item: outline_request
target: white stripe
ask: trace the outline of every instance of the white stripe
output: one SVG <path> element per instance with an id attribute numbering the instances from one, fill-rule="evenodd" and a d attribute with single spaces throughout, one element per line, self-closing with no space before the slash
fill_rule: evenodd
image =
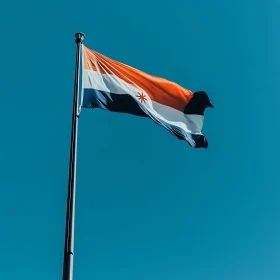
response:
<path id="1" fill-rule="evenodd" d="M 189 133 L 196 134 L 201 134 L 201 132 L 203 125 L 204 116 L 200 115 L 191 115 L 185 114 L 175 109 L 156 102 L 151 100 L 148 95 L 143 89 L 139 88 L 127 83 L 121 79 L 114 75 L 108 74 L 102 74 L 98 72 L 90 70 L 83 69 L 83 88 L 88 88 L 118 94 L 128 94 L 134 98 L 138 102 L 140 106 L 148 109 L 150 113 L 162 120 L 170 124 L 181 128 L 185 131 Z M 144 93 L 147 100 L 145 103 L 141 103 L 136 96 L 139 92 Z"/>
<path id="2" fill-rule="evenodd" d="M 143 91 L 143 90 L 132 85 L 127 83 L 121 79 L 114 75 L 108 74 L 102 74 L 98 72 L 90 70 L 85 70 L 84 68 L 83 73 L 84 73 L 83 78 L 83 87 L 86 88 L 92 88 L 103 91 L 115 93 L 120 94 L 125 94 L 136 95 L 139 90 Z"/>

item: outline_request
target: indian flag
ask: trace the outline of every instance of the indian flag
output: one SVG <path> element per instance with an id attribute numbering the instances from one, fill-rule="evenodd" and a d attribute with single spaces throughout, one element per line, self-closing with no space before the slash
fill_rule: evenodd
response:
<path id="1" fill-rule="evenodd" d="M 168 130 L 179 139 L 187 141 L 193 148 L 208 148 L 208 143 L 201 131 L 203 126 L 204 114 L 205 107 L 213 107 L 207 95 L 204 91 L 193 92 L 175 83 L 159 77 L 153 76 L 129 66 L 111 59 L 97 52 L 90 49 L 83 45 L 83 80 L 82 84 L 83 90 L 83 94 L 82 107 L 89 108 L 99 108 L 110 111 L 130 114 L 143 117 L 147 117 Z"/>

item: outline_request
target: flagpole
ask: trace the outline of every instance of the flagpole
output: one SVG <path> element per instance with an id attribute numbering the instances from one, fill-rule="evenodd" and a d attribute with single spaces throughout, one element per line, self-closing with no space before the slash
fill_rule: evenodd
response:
<path id="1" fill-rule="evenodd" d="M 68 187 L 67 208 L 66 217 L 65 243 L 64 252 L 63 275 L 63 280 L 73 280 L 73 266 L 74 244 L 74 229 L 75 207 L 76 180 L 76 164 L 77 142 L 78 120 L 78 96 L 79 86 L 80 70 L 80 53 L 82 42 L 85 36 L 83 33 L 75 33 L 76 51 L 76 63 L 75 70 L 74 93 L 73 103 L 72 120 L 72 129 L 71 136 L 70 155 L 69 172 Z"/>

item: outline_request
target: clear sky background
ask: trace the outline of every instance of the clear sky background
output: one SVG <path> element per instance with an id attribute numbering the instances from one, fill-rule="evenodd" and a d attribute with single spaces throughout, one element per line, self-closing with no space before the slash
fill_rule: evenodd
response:
<path id="1" fill-rule="evenodd" d="M 280 63 L 279 16 L 280 2 L 275 0 L 226 0 L 120 1 L 53 1 L 26 0 L 1 2 L 1 75 L 0 92 L 1 96 L 0 181 L 0 272 L 2 280 L 60 280 L 62 273 L 67 186 L 75 56 L 74 34 L 79 31 L 86 33 L 85 45 L 109 57 L 154 75 L 166 78 L 194 91 L 207 90 L 215 109 L 207 110 L 203 131 L 209 142 L 209 149 L 193 149 L 148 119 L 93 109 L 83 109 L 79 124 L 74 280 L 90 279 L 101 280 L 249 280 L 280 280 L 279 167 L 279 67 Z"/>

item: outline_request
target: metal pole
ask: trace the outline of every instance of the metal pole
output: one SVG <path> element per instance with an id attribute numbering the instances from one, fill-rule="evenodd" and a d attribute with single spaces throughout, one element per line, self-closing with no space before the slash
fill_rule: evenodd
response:
<path id="1" fill-rule="evenodd" d="M 78 100 L 80 65 L 80 51 L 83 39 L 86 36 L 82 33 L 75 33 L 77 47 L 76 50 L 76 63 L 75 70 L 74 93 L 73 103 L 72 120 L 72 126 L 71 139 L 70 154 L 69 173 L 68 190 L 67 207 L 66 220 L 65 243 L 64 253 L 63 276 L 63 280 L 73 280 L 73 265 L 74 243 L 74 229 L 75 207 L 76 178 L 76 164 L 77 142 L 78 118 Z"/>

